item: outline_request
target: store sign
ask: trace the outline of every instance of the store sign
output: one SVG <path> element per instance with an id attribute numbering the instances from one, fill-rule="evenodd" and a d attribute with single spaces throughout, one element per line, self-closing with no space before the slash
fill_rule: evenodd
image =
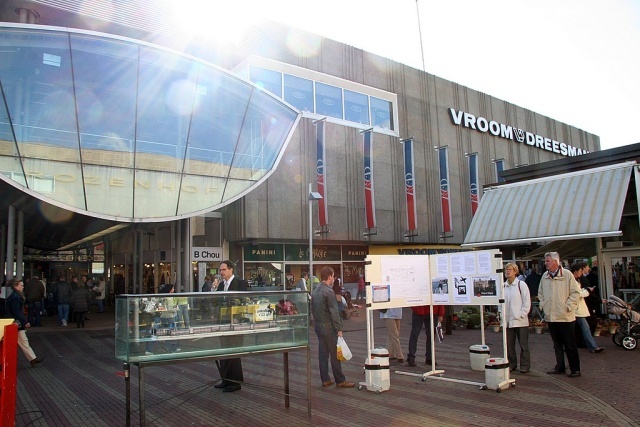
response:
<path id="1" fill-rule="evenodd" d="M 368 246 L 342 246 L 342 259 L 345 261 L 362 261 L 367 256 L 369 252 L 368 250 Z"/>
<path id="2" fill-rule="evenodd" d="M 568 144 L 550 139 L 518 128 L 481 117 L 478 117 L 469 113 L 461 111 L 457 111 L 453 108 L 449 108 L 450 117 L 454 125 L 461 126 L 484 133 L 490 133 L 491 135 L 511 140 L 541 149 L 565 156 L 577 156 L 588 153 L 589 151 L 574 147 Z"/>
<path id="3" fill-rule="evenodd" d="M 192 247 L 192 261 L 207 262 L 215 261 L 220 263 L 222 260 L 222 247 Z"/>
<path id="4" fill-rule="evenodd" d="M 341 246 L 318 245 L 313 245 L 313 255 L 314 261 L 341 261 L 340 254 L 341 256 L 340 247 Z M 308 261 L 308 245 L 285 245 L 285 261 Z"/>
<path id="5" fill-rule="evenodd" d="M 277 261 L 281 262 L 283 259 L 283 244 L 259 244 L 257 245 L 250 245 L 244 246 L 244 261 Z"/>

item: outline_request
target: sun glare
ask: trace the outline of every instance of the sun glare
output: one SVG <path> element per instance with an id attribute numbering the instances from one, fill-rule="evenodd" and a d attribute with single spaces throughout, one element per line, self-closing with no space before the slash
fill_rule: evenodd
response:
<path id="1" fill-rule="evenodd" d="M 176 24 L 185 35 L 204 38 L 217 43 L 234 45 L 240 43 L 246 30 L 258 21 L 262 19 L 264 7 L 261 2 L 246 2 L 242 1 L 224 2 L 216 2 L 208 0 L 186 0 L 171 2 L 174 12 L 174 17 Z"/>

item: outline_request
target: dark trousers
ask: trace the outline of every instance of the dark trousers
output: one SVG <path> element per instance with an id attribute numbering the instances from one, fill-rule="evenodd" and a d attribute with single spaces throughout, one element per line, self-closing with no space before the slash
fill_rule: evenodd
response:
<path id="1" fill-rule="evenodd" d="M 338 384 L 344 382 L 346 378 L 342 370 L 341 363 L 337 357 L 337 333 L 331 325 L 314 324 L 314 329 L 318 338 L 318 354 L 320 375 L 322 382 L 326 382 L 330 381 L 329 370 L 329 362 L 330 360 L 334 381 Z"/>
<path id="2" fill-rule="evenodd" d="M 233 358 L 220 360 L 218 365 L 219 373 L 224 385 L 234 385 L 243 382 L 243 372 L 240 358 Z M 237 337 L 229 336 L 227 337 L 221 337 L 221 342 L 222 346 L 228 348 L 241 347 L 243 343 L 243 336 Z"/>
<path id="3" fill-rule="evenodd" d="M 408 359 L 415 359 L 415 355 L 417 350 L 417 340 L 424 324 L 426 331 L 426 345 L 425 356 L 427 360 L 431 360 L 431 350 L 430 327 L 430 316 L 432 315 L 421 316 L 412 311 L 412 325 L 409 342 Z"/>
<path id="4" fill-rule="evenodd" d="M 549 322 L 548 324 L 549 332 L 554 344 L 556 363 L 555 370 L 562 372 L 566 370 L 564 355 L 566 353 L 571 372 L 580 372 L 580 360 L 575 338 L 575 321 L 571 322 Z"/>
<path id="5" fill-rule="evenodd" d="M 87 311 L 77 311 L 76 310 L 75 315 L 77 326 L 78 328 L 83 327 L 84 327 L 84 323 L 86 318 Z"/>
<path id="6" fill-rule="evenodd" d="M 28 302 L 28 322 L 33 326 L 41 326 L 41 304 L 40 300 L 35 302 Z"/>
<path id="7" fill-rule="evenodd" d="M 518 367 L 517 360 L 516 337 L 520 347 L 520 370 L 526 371 L 530 370 L 530 355 L 528 343 L 529 333 L 529 327 L 514 327 L 512 328 L 507 328 L 507 355 L 510 369 L 514 370 Z"/>

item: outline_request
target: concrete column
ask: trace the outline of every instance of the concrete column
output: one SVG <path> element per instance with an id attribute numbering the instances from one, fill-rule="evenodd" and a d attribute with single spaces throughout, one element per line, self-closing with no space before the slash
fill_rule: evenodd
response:
<path id="1" fill-rule="evenodd" d="M 16 214 L 15 207 L 9 205 L 8 210 L 7 235 L 6 256 L 6 275 L 5 279 L 8 280 L 14 276 L 14 263 L 15 241 Z"/>
<path id="2" fill-rule="evenodd" d="M 24 277 L 24 266 L 23 262 L 24 248 L 24 212 L 20 210 L 17 214 L 18 219 L 17 223 L 17 229 L 16 260 L 16 275 L 19 279 Z"/>
<path id="3" fill-rule="evenodd" d="M 182 292 L 193 292 L 193 279 L 191 259 L 192 246 L 191 231 L 191 221 L 188 219 L 180 220 L 183 224 L 183 233 L 182 237 L 183 243 L 183 257 L 182 282 Z"/>

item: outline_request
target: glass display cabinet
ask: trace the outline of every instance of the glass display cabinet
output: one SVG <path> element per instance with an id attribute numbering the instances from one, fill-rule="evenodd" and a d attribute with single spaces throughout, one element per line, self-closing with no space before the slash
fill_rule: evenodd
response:
<path id="1" fill-rule="evenodd" d="M 309 343 L 309 296 L 307 292 L 295 291 L 265 291 L 261 292 L 221 292 L 120 295 L 116 297 L 115 357 L 124 362 L 128 396 L 130 394 L 129 365 L 134 363 L 139 369 L 140 421 L 144 426 L 144 384 L 143 367 L 169 363 L 189 362 L 195 359 L 210 358 L 219 359 L 250 356 L 279 352 L 284 354 L 285 406 L 289 407 L 288 364 L 288 351 L 307 349 L 307 365 L 310 364 Z M 310 367 L 308 366 L 308 409 L 310 415 Z M 130 400 L 127 398 L 127 421 L 130 417 Z"/>

